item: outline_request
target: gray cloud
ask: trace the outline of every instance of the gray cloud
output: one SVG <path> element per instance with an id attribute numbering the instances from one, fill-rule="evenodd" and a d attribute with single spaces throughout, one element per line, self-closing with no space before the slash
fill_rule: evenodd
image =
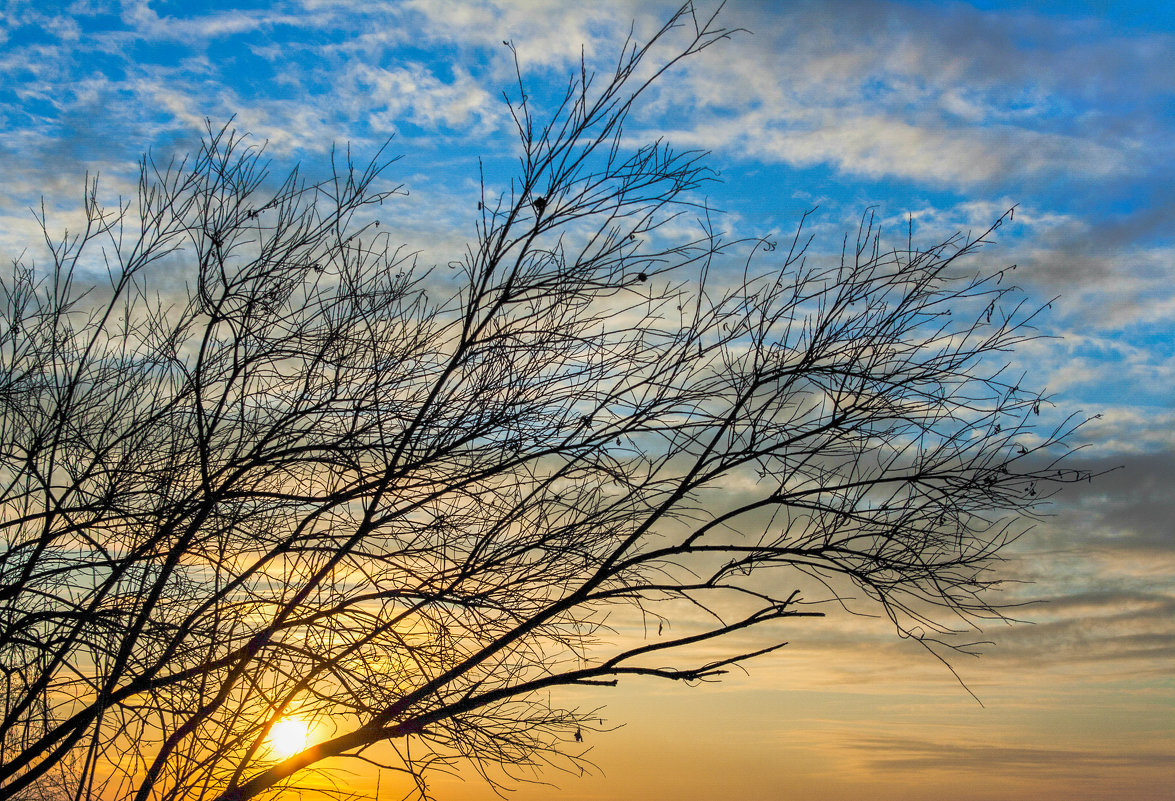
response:
<path id="1" fill-rule="evenodd" d="M 1159 452 L 1107 455 L 1082 462 L 1091 470 L 1104 473 L 1088 484 L 1077 484 L 1062 494 L 1056 518 L 1050 521 L 1051 541 L 1075 548 L 1098 548 L 1119 551 L 1131 550 L 1154 551 L 1175 554 L 1175 492 L 1175 451 L 1164 450 Z"/>
<path id="2" fill-rule="evenodd" d="M 988 744 L 982 743 L 874 736 L 854 738 L 844 744 L 873 770 L 910 772 L 945 770 L 955 772 L 972 772 L 989 775 L 995 771 L 1004 776 L 1041 779 L 1047 776 L 1070 775 L 1076 772 L 1095 778 L 1118 771 L 1169 769 L 1171 755 L 1161 748 L 1150 750 L 1124 749 L 1120 750 L 1064 749 L 1041 746 Z"/>

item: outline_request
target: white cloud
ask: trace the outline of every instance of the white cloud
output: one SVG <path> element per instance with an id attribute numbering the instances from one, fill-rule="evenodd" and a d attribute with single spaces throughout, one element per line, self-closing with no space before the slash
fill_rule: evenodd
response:
<path id="1" fill-rule="evenodd" d="M 947 130 L 934 125 L 918 124 L 886 116 L 847 117 L 829 112 L 820 127 L 799 131 L 763 131 L 749 134 L 744 145 L 750 152 L 804 166 L 820 163 L 833 164 L 843 172 L 875 178 L 891 177 L 966 188 L 1006 177 L 1011 171 L 1030 176 L 1074 169 L 1079 163 L 1094 177 L 1122 170 L 1123 164 L 1119 153 L 1068 137 L 1012 128 Z"/>
<path id="2" fill-rule="evenodd" d="M 489 93 L 466 69 L 455 67 L 453 81 L 445 82 L 421 64 L 409 64 L 388 69 L 364 64 L 356 64 L 348 76 L 353 98 L 362 97 L 375 126 L 391 129 L 401 122 L 409 121 L 427 129 L 445 128 L 465 130 L 472 134 L 484 133 L 500 124 L 502 115 L 502 102 Z"/>
<path id="3" fill-rule="evenodd" d="M 609 61 L 616 57 L 619 44 L 634 24 L 638 41 L 652 33 L 676 7 L 676 3 L 640 3 L 630 0 L 608 3 L 543 3 L 532 0 L 478 0 L 438 3 L 427 0 L 409 0 L 405 5 L 427 21 L 421 32 L 434 41 L 451 41 L 491 48 L 500 46 L 503 39 L 517 44 L 522 68 L 558 67 L 577 62 L 582 51 L 590 62 L 601 56 Z"/>
<path id="4" fill-rule="evenodd" d="M 301 25 L 306 23 L 305 18 L 274 13 L 268 10 L 247 12 L 236 9 L 182 18 L 178 18 L 167 15 L 161 17 L 150 5 L 149 0 L 134 0 L 123 5 L 122 19 L 136 34 L 145 38 L 159 40 L 178 40 L 190 45 L 194 40 L 211 39 L 223 36 L 244 33 L 278 23 Z"/>
<path id="5" fill-rule="evenodd" d="M 998 13 L 980 15 L 957 7 L 949 14 L 888 4 L 865 7 L 799 4 L 770 10 L 734 3 L 728 20 L 739 24 L 745 16 L 754 33 L 688 64 L 688 79 L 663 87 L 665 109 L 686 110 L 689 127 L 679 126 L 674 137 L 750 160 L 761 159 L 803 166 L 826 164 L 847 175 L 908 180 L 969 191 L 987 185 L 1010 186 L 1044 178 L 1096 183 L 1111 176 L 1143 174 L 1162 142 L 1142 135 L 1138 128 L 1152 111 L 1140 106 L 1113 118 L 1083 112 L 1090 102 L 1116 102 L 1110 97 L 1089 98 L 1088 57 L 1074 64 L 1074 37 L 1046 30 L 1038 19 L 1019 21 L 1025 36 L 1043 40 L 1029 47 L 1010 35 Z M 1168 72 L 1152 54 L 1138 54 L 1131 80 L 1153 84 Z M 1129 66 L 1117 53 L 1098 65 L 1124 79 Z M 1106 54 L 1104 45 L 1094 43 L 1090 52 Z M 1155 47 L 1175 54 L 1169 42 Z"/>

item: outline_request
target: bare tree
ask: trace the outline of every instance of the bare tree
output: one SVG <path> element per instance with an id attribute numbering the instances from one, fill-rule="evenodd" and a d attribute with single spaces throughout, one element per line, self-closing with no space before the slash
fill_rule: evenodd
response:
<path id="1" fill-rule="evenodd" d="M 545 764 L 576 766 L 584 730 L 599 726 L 595 711 L 560 707 L 549 690 L 640 675 L 698 682 L 783 645 L 789 619 L 821 614 L 810 602 L 862 593 L 906 635 L 950 649 L 952 629 L 1001 614 L 989 597 L 992 563 L 1055 484 L 1084 477 L 1057 464 L 1075 421 L 1041 429 L 1042 396 L 1004 375 L 1001 355 L 1036 334 L 1004 271 L 967 266 L 991 233 L 884 249 L 870 216 L 831 266 L 805 259 L 808 242 L 723 241 L 696 197 L 708 174 L 701 155 L 658 142 L 630 149 L 621 129 L 635 99 L 670 66 L 731 34 L 686 6 L 645 46 L 627 45 L 614 73 L 599 85 L 586 68 L 571 79 L 562 104 L 541 121 L 521 88 L 510 106 L 522 146 L 520 171 L 504 194 L 483 190 L 473 243 L 455 270 L 422 271 L 373 215 L 396 192 L 382 176 L 392 161 L 381 154 L 365 166 L 341 159 L 330 181 L 306 183 L 294 172 L 274 189 L 260 150 L 228 130 L 212 130 L 194 158 L 162 167 L 145 159 L 136 201 L 107 209 L 87 182 L 85 230 L 48 242 L 51 263 L 16 266 L 0 287 L 0 504 L 0 669 L 3 675 L 0 792 L 5 798 L 244 799 L 276 792 L 328 757 L 374 762 L 414 776 L 424 797 L 428 770 L 471 765 L 493 780 Z M 271 747 L 272 727 L 290 719 L 325 724 L 318 742 L 288 756 Z M 675 57 L 652 69 L 648 50 L 681 26 L 692 36 Z M 684 241 L 676 224 L 698 219 L 697 236 Z"/>

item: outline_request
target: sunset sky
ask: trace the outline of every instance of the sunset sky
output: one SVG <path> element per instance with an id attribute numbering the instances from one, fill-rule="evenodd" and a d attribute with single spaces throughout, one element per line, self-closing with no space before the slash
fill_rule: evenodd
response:
<path id="1" fill-rule="evenodd" d="M 558 787 L 520 785 L 516 799 L 699 801 L 1095 800 L 1171 801 L 1175 786 L 1175 4 L 1167 2 L 781 2 L 730 0 L 720 19 L 744 31 L 670 72 L 633 114 L 628 134 L 705 150 L 720 180 L 705 190 L 732 235 L 790 237 L 804 211 L 819 206 L 810 223 L 814 258 L 839 252 L 842 236 L 870 206 L 896 237 L 913 221 L 914 236 L 928 244 L 959 230 L 982 230 L 1015 204 L 1015 219 L 982 258 L 1017 266 L 1016 279 L 1047 312 L 1038 340 L 1013 356 L 1014 367 L 1051 394 L 1050 414 L 1102 415 L 1082 431 L 1082 464 L 1096 471 L 1122 466 L 1091 484 L 1070 487 L 1002 566 L 1008 602 L 1041 601 L 1015 610 L 1023 624 L 984 630 L 983 657 L 951 663 L 978 703 L 949 671 L 880 620 L 845 615 L 795 622 L 789 646 L 719 683 L 689 688 L 642 679 L 584 696 L 584 706 L 605 705 L 610 733 L 592 734 L 594 774 L 542 776 Z M 443 263 L 463 250 L 473 231 L 480 155 L 492 170 L 507 167 L 516 143 L 502 95 L 515 81 L 511 41 L 526 81 L 540 99 L 563 86 L 583 51 L 589 64 L 608 69 L 631 27 L 639 41 L 672 14 L 677 2 L 493 0 L 272 0 L 230 3 L 7 0 L 0 25 L 0 255 L 6 263 L 40 245 L 30 207 L 44 202 L 65 223 L 81 197 L 84 175 L 101 173 L 105 194 L 133 194 L 139 156 L 181 154 L 194 147 L 207 120 L 234 125 L 265 142 L 277 172 L 301 162 L 309 175 L 321 174 L 334 144 L 369 155 L 391 136 L 392 178 L 410 191 L 386 217 L 423 263 Z M 488 801 L 494 794 L 473 772 L 433 783 L 440 801 Z M 375 792 L 372 775 L 345 778 L 354 789 Z"/>

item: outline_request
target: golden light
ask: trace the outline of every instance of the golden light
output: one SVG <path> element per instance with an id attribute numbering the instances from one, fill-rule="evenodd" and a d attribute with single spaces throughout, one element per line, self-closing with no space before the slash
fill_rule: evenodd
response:
<path id="1" fill-rule="evenodd" d="M 288 758 L 312 745 L 314 741 L 314 732 L 315 726 L 306 720 L 294 717 L 281 719 L 274 724 L 269 732 L 268 743 L 273 755 L 281 759 Z"/>

